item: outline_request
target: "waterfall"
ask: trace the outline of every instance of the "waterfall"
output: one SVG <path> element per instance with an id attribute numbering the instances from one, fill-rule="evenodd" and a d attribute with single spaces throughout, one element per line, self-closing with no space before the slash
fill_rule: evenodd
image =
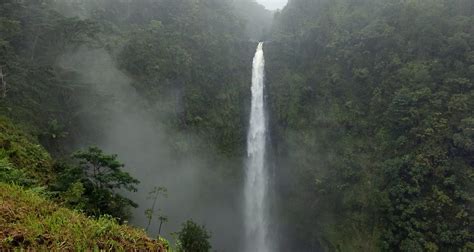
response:
<path id="1" fill-rule="evenodd" d="M 246 175 L 244 194 L 245 202 L 244 216 L 245 218 L 244 222 L 246 234 L 246 239 L 245 244 L 246 252 L 265 252 L 270 251 L 268 240 L 268 218 L 267 214 L 268 174 L 265 161 L 267 125 L 264 98 L 264 63 L 263 43 L 259 43 L 256 53 L 253 60 L 252 84 L 251 88 L 252 96 L 251 105 L 250 122 L 247 140 L 247 152 Z"/>

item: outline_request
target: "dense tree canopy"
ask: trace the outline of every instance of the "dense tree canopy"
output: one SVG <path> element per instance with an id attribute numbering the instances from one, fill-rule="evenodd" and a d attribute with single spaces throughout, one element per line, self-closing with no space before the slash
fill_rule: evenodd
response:
<path id="1" fill-rule="evenodd" d="M 42 0 L 29 1 L 3 0 L 0 4 L 0 114 L 23 126 L 46 147 L 55 159 L 68 157 L 74 149 L 92 144 L 105 135 L 92 123 L 110 120 L 110 99 L 118 111 L 127 106 L 123 98 L 99 92 L 91 87 L 91 79 L 74 64 L 65 64 L 76 54 L 106 54 L 103 64 L 110 64 L 130 86 L 126 93 L 140 102 L 139 108 L 150 113 L 155 128 L 182 133 L 185 139 L 174 138 L 177 134 L 167 135 L 163 143 L 172 147 L 174 160 L 198 151 L 216 150 L 210 170 L 219 175 L 205 180 L 214 183 L 233 181 L 228 187 L 238 187 L 242 172 L 250 96 L 251 62 L 257 39 L 265 39 L 267 101 L 270 117 L 271 155 L 276 200 L 274 218 L 279 225 L 281 249 L 297 251 L 441 251 L 474 250 L 472 198 L 474 157 L 474 2 L 470 0 L 291 0 L 283 10 L 271 13 L 252 0 Z M 76 154 L 82 165 L 54 163 L 49 156 L 30 144 L 20 143 L 9 122 L 0 133 L 0 180 L 31 184 L 30 175 L 35 175 L 68 206 L 80 209 L 91 209 L 90 214 L 112 214 L 117 217 L 126 217 L 123 206 L 134 206 L 133 202 L 115 193 L 122 186 L 132 191 L 137 181 L 122 171 L 115 157 L 94 149 Z M 188 233 L 199 236 L 204 251 L 210 250 L 209 235 L 194 223 L 187 223 L 181 233 L 183 246 L 193 246 L 193 241 L 186 238 Z M 25 174 L 12 171 L 12 167 L 25 166 L 26 152 L 33 161 Z M 108 172 L 91 174 L 89 169 L 97 163 Z M 105 74 L 99 80 L 120 87 Z M 111 204 L 120 201 L 117 209 Z"/>
<path id="2" fill-rule="evenodd" d="M 293 0 L 277 17 L 273 33 L 275 42 L 269 45 L 270 103 L 279 160 L 281 177 L 282 204 L 293 217 L 283 216 L 289 222 L 285 227 L 292 229 L 303 248 L 311 250 L 319 246 L 347 251 L 363 250 L 442 251 L 461 248 L 472 249 L 472 185 L 473 149 L 469 147 L 473 139 L 466 131 L 474 112 L 472 59 L 474 44 L 473 29 L 474 25 L 472 1 L 317 1 Z M 311 201 L 310 208 L 301 207 Z M 288 198 L 295 202 L 288 205 Z"/>

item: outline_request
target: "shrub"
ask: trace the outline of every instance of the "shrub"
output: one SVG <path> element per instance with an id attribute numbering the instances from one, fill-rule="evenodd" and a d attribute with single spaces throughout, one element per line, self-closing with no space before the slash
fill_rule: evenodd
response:
<path id="1" fill-rule="evenodd" d="M 206 230 L 204 226 L 200 226 L 191 220 L 189 220 L 182 225 L 182 230 L 177 233 L 178 237 L 178 251 L 187 252 L 207 252 L 211 250 L 211 245 L 209 240 L 211 237 L 209 233 Z"/>

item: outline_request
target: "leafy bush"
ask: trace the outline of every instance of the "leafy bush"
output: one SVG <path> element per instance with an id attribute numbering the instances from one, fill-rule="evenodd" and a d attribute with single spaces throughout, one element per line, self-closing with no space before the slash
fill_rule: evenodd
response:
<path id="1" fill-rule="evenodd" d="M 34 180 L 30 179 L 25 175 L 23 171 L 14 168 L 12 164 L 10 163 L 5 151 L 2 149 L 0 149 L 0 182 L 6 183 L 10 183 L 25 186 L 31 186 L 34 182 Z"/>
<path id="2" fill-rule="evenodd" d="M 178 243 L 177 247 L 178 251 L 185 252 L 207 252 L 211 250 L 211 245 L 209 241 L 211 237 L 209 233 L 206 230 L 204 226 L 200 226 L 191 220 L 189 220 L 182 225 L 182 230 L 177 233 L 178 237 Z"/>
<path id="3" fill-rule="evenodd" d="M 124 165 L 118 161 L 116 155 L 107 155 L 103 151 L 96 147 L 91 147 L 84 151 L 79 151 L 73 154 L 73 158 L 79 162 L 76 164 L 58 163 L 55 167 L 55 172 L 59 173 L 56 183 L 52 186 L 53 190 L 57 191 L 62 201 L 74 208 L 83 210 L 87 213 L 94 216 L 100 216 L 106 214 L 121 220 L 126 220 L 129 216 L 128 207 L 137 207 L 136 203 L 116 192 L 118 190 L 136 191 L 135 185 L 140 182 L 132 177 L 126 172 L 122 171 Z"/>
<path id="4" fill-rule="evenodd" d="M 52 160 L 47 151 L 38 144 L 35 138 L 25 133 L 26 132 L 5 118 L 0 117 L 0 182 L 13 183 L 25 186 L 31 186 L 35 184 L 51 180 L 54 175 L 50 172 L 52 167 Z"/>

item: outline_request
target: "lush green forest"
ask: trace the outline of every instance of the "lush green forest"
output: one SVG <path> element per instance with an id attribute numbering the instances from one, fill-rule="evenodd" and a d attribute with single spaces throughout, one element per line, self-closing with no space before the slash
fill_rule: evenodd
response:
<path id="1" fill-rule="evenodd" d="M 358 1 L 327 1 L 293 0 L 282 12 L 277 14 L 273 32 L 273 41 L 267 48 L 269 99 L 278 173 L 281 216 L 289 241 L 303 250 L 311 251 L 318 248 L 341 251 L 452 251 L 473 249 L 472 199 L 474 154 L 473 149 L 474 5 L 472 1 L 442 1 L 437 0 L 399 1 L 362 0 Z"/>
<path id="2" fill-rule="evenodd" d="M 154 249 L 188 251 L 239 251 L 243 241 L 240 202 L 251 92 L 252 59 L 258 40 L 265 40 L 266 74 L 266 97 L 270 133 L 268 158 L 272 174 L 272 226 L 278 251 L 474 251 L 473 217 L 474 139 L 474 2 L 470 0 L 291 0 L 282 11 L 272 12 L 251 0 L 4 0 L 0 4 L 0 204 L 0 209 L 31 206 L 31 211 L 40 211 L 48 221 L 43 223 L 22 211 L 0 215 L 0 248 L 74 249 L 69 240 L 68 247 L 60 247 L 55 239 L 79 239 L 75 229 L 64 232 L 69 238 L 60 237 L 58 219 L 75 218 L 78 230 L 102 230 L 98 237 L 81 240 L 82 249 Z M 148 239 L 143 232 L 121 224 L 127 223 L 146 230 L 150 236 L 163 235 L 171 241 Z M 7 195 L 18 190 L 18 202 Z M 31 220 L 17 225 L 11 223 L 24 218 Z"/>
<path id="3" fill-rule="evenodd" d="M 0 3 L 0 62 L 2 77 L 2 97 L 0 101 L 0 113 L 41 143 L 51 154 L 51 166 L 38 168 L 38 174 L 51 177 L 26 186 L 44 186 L 51 194 L 52 199 L 93 216 L 108 214 L 125 221 L 127 217 L 134 217 L 136 226 L 148 221 L 144 212 L 151 205 L 148 194 L 155 186 L 164 186 L 155 180 L 164 180 L 170 192 L 169 212 L 160 215 L 171 214 L 169 226 L 165 228 L 167 234 L 178 231 L 183 218 L 198 218 L 196 211 L 215 219 L 203 209 L 218 196 L 224 198 L 227 192 L 221 192 L 224 184 L 228 191 L 237 191 L 246 127 L 246 107 L 242 105 L 248 100 L 251 60 L 255 44 L 249 41 L 250 35 L 246 30 L 246 23 L 234 13 L 231 1 L 94 1 L 21 1 L 11 0 Z M 172 216 L 184 202 L 195 207 L 194 214 L 183 209 L 179 219 Z M 7 138 L 1 147 L 11 156 L 18 151 Z M 105 172 L 91 175 L 87 170 L 99 163 Z M 181 184 L 175 179 L 192 180 L 194 186 Z M 25 170 L 36 169 L 35 164 L 21 163 Z M 16 178 L 8 175 L 5 182 L 19 183 Z M 157 223 L 154 217 L 151 234 L 156 235 Z M 197 183 L 193 179 L 199 171 L 201 177 Z M 107 151 L 87 147 L 97 145 Z M 191 225 L 191 235 L 197 229 Z M 204 189 L 193 188 L 206 184 Z M 152 178 L 147 172 L 156 173 Z M 121 154 L 117 158 L 110 153 Z M 197 190 L 200 195 L 192 196 Z M 155 209 L 157 213 L 162 204 Z"/>

